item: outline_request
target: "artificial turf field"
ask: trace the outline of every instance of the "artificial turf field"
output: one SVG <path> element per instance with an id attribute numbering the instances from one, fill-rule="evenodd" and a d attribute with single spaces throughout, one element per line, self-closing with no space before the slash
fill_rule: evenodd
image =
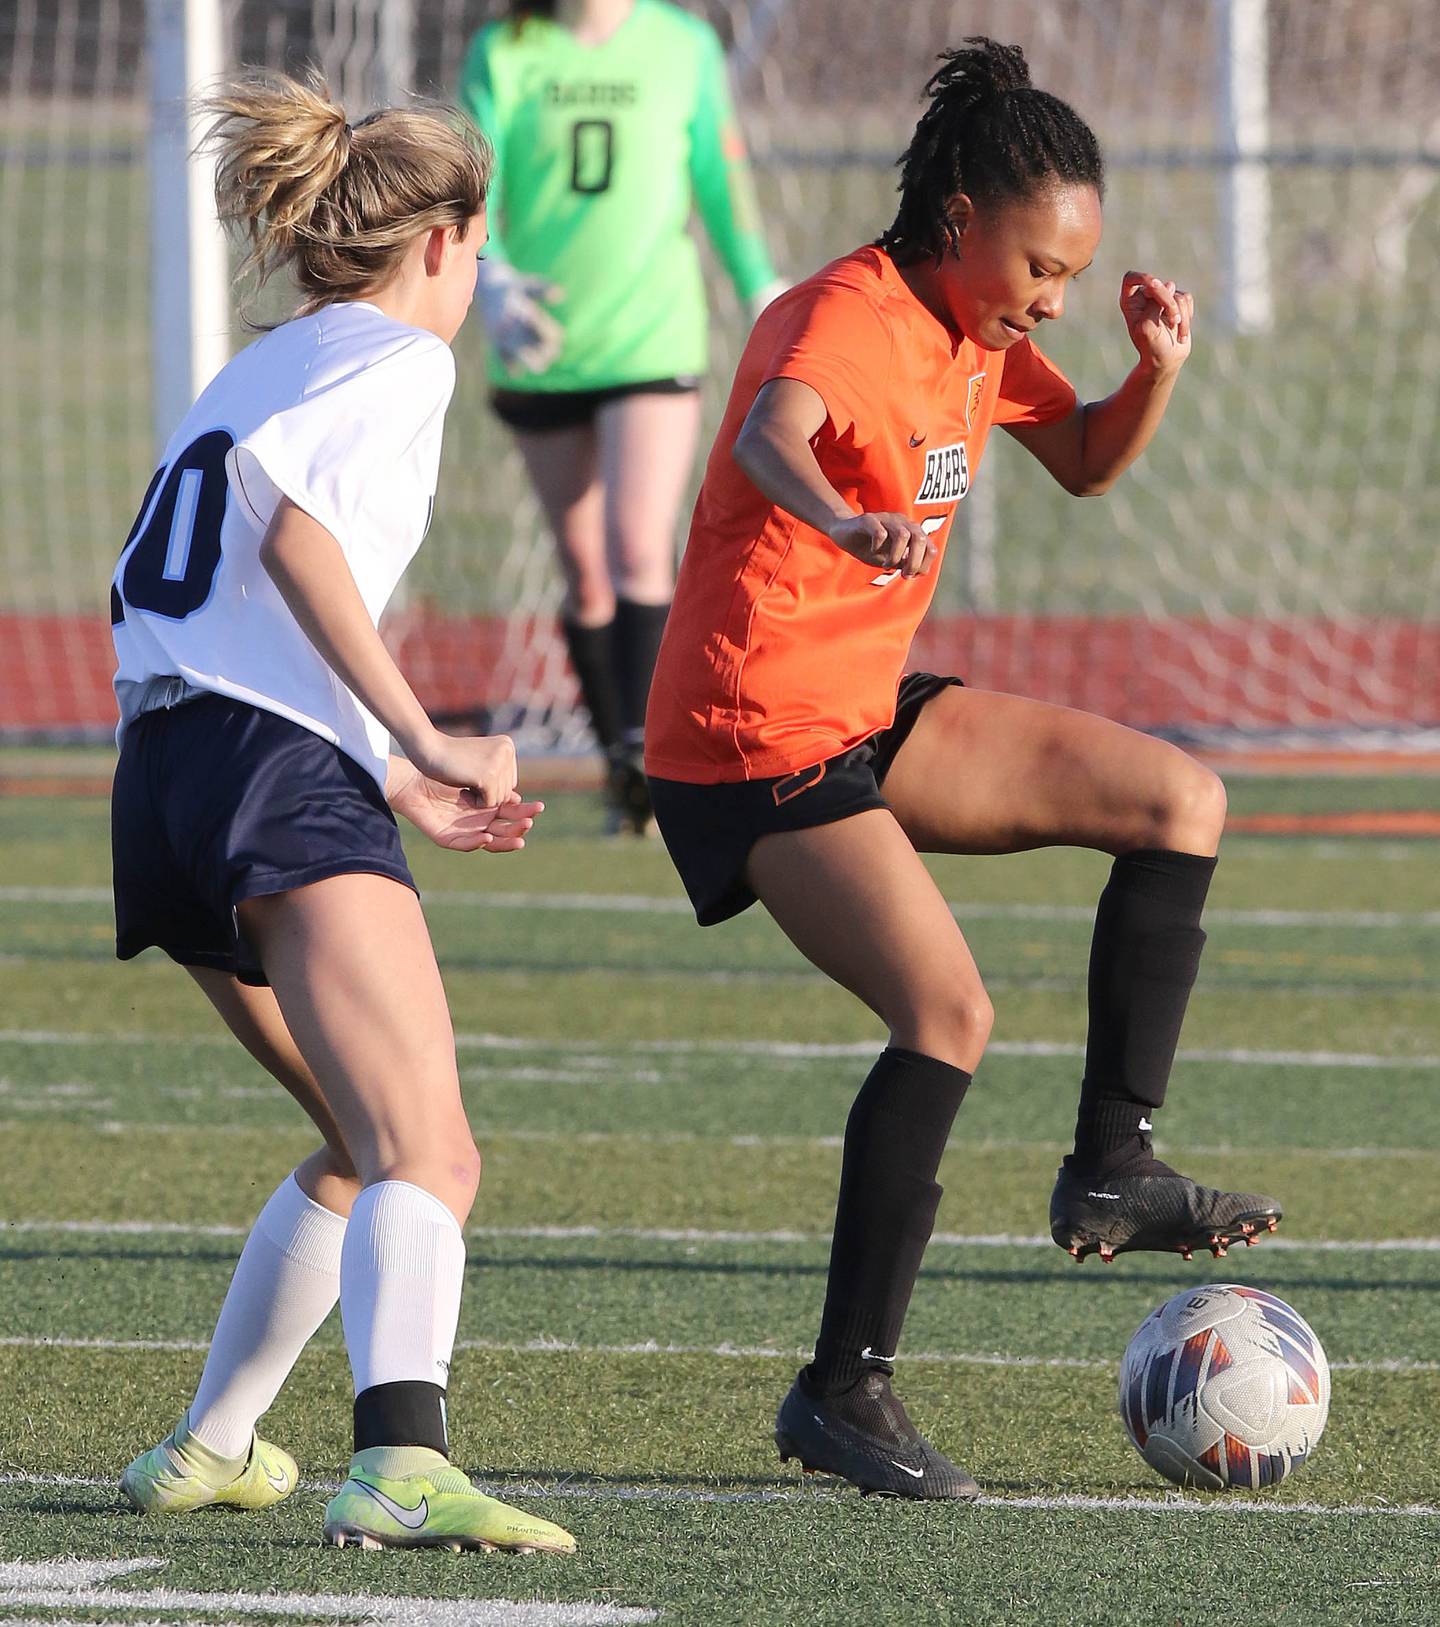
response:
<path id="1" fill-rule="evenodd" d="M 245 1227 L 310 1139 L 296 1109 L 226 1036 L 187 978 L 153 953 L 124 968 L 111 960 L 104 801 L 77 797 L 0 799 L 0 1622 L 235 1621 L 946 1623 L 1440 1623 L 1440 842 L 1229 837 L 1211 901 L 1210 940 L 1158 1144 L 1196 1178 L 1277 1192 L 1287 1207 L 1280 1238 L 1223 1262 L 1138 1256 L 1077 1267 L 1044 1238 L 1049 1187 L 1074 1115 L 1089 918 L 1107 861 L 1077 852 L 937 863 L 996 999 L 996 1037 L 951 1139 L 937 1236 L 915 1295 L 898 1384 L 920 1426 L 982 1481 L 981 1506 L 897 1505 L 781 1469 L 770 1420 L 818 1320 L 844 1113 L 883 1035 L 856 1003 L 809 972 L 758 912 L 703 933 L 686 913 L 662 848 L 597 839 L 598 808 L 587 796 L 556 797 L 524 854 L 467 859 L 410 843 L 451 996 L 471 1117 L 486 1158 L 450 1399 L 456 1460 L 492 1488 L 570 1526 L 582 1544 L 574 1560 L 335 1551 L 318 1543 L 323 1503 L 348 1459 L 349 1385 L 337 1317 L 324 1327 L 266 1422 L 303 1465 L 304 1487 L 278 1511 L 151 1522 L 124 1511 L 113 1481 L 132 1453 L 166 1432 L 188 1396 Z M 1296 1304 L 1322 1337 L 1335 1371 L 1331 1421 L 1314 1460 L 1280 1489 L 1231 1497 L 1179 1496 L 1153 1477 L 1127 1443 L 1112 1400 L 1119 1354 L 1144 1313 L 1182 1286 L 1209 1279 L 1256 1282 Z M 1236 782 L 1231 809 L 1436 807 L 1440 781 Z"/>

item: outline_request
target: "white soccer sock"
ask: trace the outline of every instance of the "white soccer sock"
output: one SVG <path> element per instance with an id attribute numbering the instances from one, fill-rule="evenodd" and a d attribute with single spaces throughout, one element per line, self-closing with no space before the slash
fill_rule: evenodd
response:
<path id="1" fill-rule="evenodd" d="M 257 1420 L 267 1411 L 302 1350 L 333 1307 L 339 1294 L 342 1245 L 347 1227 L 346 1219 L 313 1201 L 301 1189 L 292 1173 L 267 1201 L 247 1239 L 220 1314 L 197 1393 L 188 1413 L 188 1430 L 204 1445 L 225 1458 L 243 1457 L 248 1451 Z"/>
<path id="2" fill-rule="evenodd" d="M 438 1198 L 409 1182 L 388 1180 L 366 1187 L 354 1204 L 344 1244 L 340 1277 L 341 1311 L 356 1396 L 375 1385 L 420 1380 L 446 1388 L 457 1325 L 465 1259 L 464 1239 L 452 1213 Z"/>

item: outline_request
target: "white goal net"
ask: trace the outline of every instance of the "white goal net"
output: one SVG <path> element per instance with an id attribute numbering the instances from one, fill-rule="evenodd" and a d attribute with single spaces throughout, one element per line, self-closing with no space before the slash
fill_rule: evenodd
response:
<path id="1" fill-rule="evenodd" d="M 1430 0 L 908 0 L 688 0 L 726 39 L 773 254 L 791 280 L 879 233 L 893 217 L 895 171 L 937 51 L 977 32 L 1023 44 L 1036 82 L 1071 100 L 1101 135 L 1111 167 L 1104 242 L 1044 346 L 1090 398 L 1109 392 L 1131 364 L 1115 293 L 1128 266 L 1151 267 L 1196 291 L 1197 347 L 1157 442 L 1105 500 L 1073 501 L 1003 436 L 994 438 L 914 660 L 1184 737 L 1298 746 L 1339 737 L 1370 744 L 1440 737 L 1440 438 L 1440 38 Z M 111 717 L 105 584 L 152 468 L 147 0 L 11 0 L 0 12 L 0 354 L 0 734 L 103 731 Z M 516 460 L 486 403 L 478 321 L 457 340 L 460 384 L 449 420 L 438 516 L 388 633 L 431 709 L 499 718 L 541 746 L 583 739 L 554 621 L 559 589 L 547 537 Z M 408 89 L 450 96 L 470 34 L 500 7 L 485 0 L 223 0 L 226 61 L 295 66 L 318 60 L 356 113 Z M 714 280 L 715 363 L 706 398 L 713 426 L 743 334 L 733 298 Z"/>

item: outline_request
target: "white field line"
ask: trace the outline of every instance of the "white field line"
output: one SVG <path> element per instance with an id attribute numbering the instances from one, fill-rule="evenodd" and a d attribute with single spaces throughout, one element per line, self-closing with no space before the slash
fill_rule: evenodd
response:
<path id="1" fill-rule="evenodd" d="M 456 1339 L 454 1349 L 514 1356 L 535 1355 L 687 1357 L 805 1362 L 811 1358 L 814 1350 L 766 1345 L 747 1346 L 725 1341 L 715 1345 L 664 1343 L 653 1339 L 623 1343 L 586 1343 L 544 1336 L 526 1341 Z M 987 1368 L 1107 1371 L 1119 1368 L 1118 1359 L 983 1352 L 905 1352 L 903 1363 Z M 43 1335 L 0 1335 L 0 1348 L 57 1349 L 159 1353 L 199 1353 L 209 1350 L 209 1341 L 174 1339 L 124 1339 L 95 1336 Z M 1410 1356 L 1332 1361 L 1330 1371 L 1368 1374 L 1421 1375 L 1440 1372 L 1440 1361 Z M 312 1342 L 309 1349 L 334 1354 L 343 1352 L 343 1345 Z"/>
<path id="2" fill-rule="evenodd" d="M 877 1040 L 836 1043 L 663 1039 L 617 1043 L 603 1041 L 532 1038 L 477 1032 L 460 1032 L 455 1035 L 457 1050 L 544 1052 L 566 1055 L 743 1055 L 789 1060 L 874 1058 L 882 1042 Z M 1440 1055 L 1403 1056 L 1325 1051 L 1204 1048 L 1179 1050 L 1177 1061 L 1241 1065 L 1371 1069 L 1440 1069 Z M 172 1044 L 230 1048 L 235 1043 L 228 1036 L 216 1033 L 193 1036 L 117 1032 L 109 1033 L 62 1030 L 0 1028 L 0 1043 L 36 1046 L 160 1046 Z M 1055 1041 L 995 1041 L 987 1046 L 987 1056 L 1078 1059 L 1086 1053 L 1082 1043 Z"/>
<path id="3" fill-rule="evenodd" d="M 39 1608 L 46 1615 L 17 1618 L 7 1613 L 3 1620 L 24 1627 L 83 1627 L 82 1618 L 50 1614 L 57 1610 L 95 1611 L 122 1612 L 133 1627 L 156 1627 L 182 1619 L 195 1627 L 236 1627 L 234 1617 L 260 1616 L 412 1627 L 633 1627 L 656 1620 L 656 1610 L 599 1603 L 524 1603 L 501 1598 L 441 1600 L 400 1595 L 208 1591 L 164 1587 L 116 1588 L 95 1584 L 163 1569 L 169 1561 L 149 1557 L 118 1561 L 43 1560 L 0 1563 L 0 1609 Z M 136 1611 L 161 1611 L 137 1623 Z M 198 1620 L 191 1612 L 205 1612 L 206 1620 Z"/>
<path id="4" fill-rule="evenodd" d="M 844 1146 L 840 1135 L 763 1135 L 748 1133 L 714 1136 L 689 1131 L 659 1132 L 633 1130 L 609 1131 L 565 1131 L 487 1126 L 475 1120 L 475 1133 L 491 1142 L 501 1140 L 572 1145 L 692 1145 L 698 1143 L 760 1149 L 779 1147 L 802 1147 L 829 1150 Z M 1268 1143 L 1263 1147 L 1185 1142 L 1187 1156 L 1224 1156 L 1249 1155 L 1261 1150 L 1293 1160 L 1309 1159 L 1431 1161 L 1440 1158 L 1440 1149 L 1401 1147 L 1305 1147 Z M 1067 1142 L 985 1136 L 973 1139 L 957 1138 L 951 1146 L 957 1152 L 1043 1151 L 1059 1157 L 1071 1149 Z M 106 1121 L 94 1124 L 96 1129 L 107 1133 L 194 1128 L 187 1126 Z M 1163 1155 L 1173 1149 L 1163 1138 L 1155 1140 L 1155 1148 Z M 211 1133 L 243 1127 L 210 1126 Z"/>
<path id="5" fill-rule="evenodd" d="M 785 1229 L 764 1230 L 540 1225 L 536 1226 L 473 1226 L 465 1228 L 466 1237 L 473 1240 L 604 1241 L 640 1241 L 705 1246 L 826 1245 L 829 1234 Z M 169 1222 L 44 1219 L 0 1220 L 0 1239 L 7 1233 L 140 1237 L 162 1236 L 240 1238 L 249 1234 L 247 1226 Z M 1308 1240 L 1266 1236 L 1262 1246 L 1271 1251 L 1333 1253 L 1440 1253 L 1440 1237 L 1357 1240 Z M 937 1232 L 930 1238 L 930 1246 L 945 1248 L 1004 1248 L 1048 1250 L 1055 1248 L 1052 1238 L 1038 1234 L 976 1234 Z"/>
<path id="6" fill-rule="evenodd" d="M 803 1147 L 828 1150 L 843 1147 L 843 1137 L 836 1135 L 819 1136 L 738 1134 L 716 1137 L 695 1132 L 605 1131 L 569 1131 L 488 1127 L 476 1120 L 475 1133 L 491 1142 L 502 1140 L 570 1145 L 609 1144 L 652 1146 L 705 1144 L 762 1149 L 778 1147 Z M 1219 1157 L 1251 1154 L 1262 1150 L 1290 1160 L 1429 1161 L 1440 1159 L 1440 1149 L 1400 1147 L 1367 1147 L 1311 1148 L 1269 1143 L 1263 1147 L 1185 1142 L 1187 1156 Z M 1067 1142 L 983 1136 L 972 1140 L 956 1139 L 952 1145 L 955 1152 L 1044 1151 L 1059 1156 L 1070 1150 Z M 105 1121 L 95 1123 L 95 1129 L 107 1133 L 155 1131 L 194 1128 L 190 1126 Z M 1157 1138 L 1155 1148 L 1163 1155 L 1172 1150 L 1168 1142 Z M 244 1127 L 209 1126 L 211 1134 Z"/>
<path id="7" fill-rule="evenodd" d="M 661 1132 L 638 1130 L 600 1131 L 569 1131 L 488 1126 L 478 1119 L 472 1121 L 475 1135 L 490 1144 L 501 1141 L 576 1146 L 725 1146 L 753 1149 L 793 1147 L 833 1150 L 844 1145 L 839 1135 L 762 1135 L 751 1133 L 713 1135 L 692 1131 Z M 1263 1147 L 1186 1142 L 1185 1152 L 1194 1156 L 1230 1156 L 1264 1151 L 1291 1160 L 1387 1161 L 1426 1162 L 1440 1160 L 1440 1149 L 1393 1147 L 1299 1147 L 1269 1142 Z M 190 1133 L 202 1128 L 209 1137 L 265 1135 L 288 1140 L 305 1133 L 295 1123 L 214 1123 L 206 1125 L 160 1120 L 123 1120 L 99 1117 L 81 1121 L 96 1134 L 110 1136 L 138 1135 L 151 1136 Z M 1041 1151 L 1058 1156 L 1068 1150 L 1068 1142 L 988 1137 L 954 1143 L 955 1152 Z M 12 1118 L 0 1113 L 0 1132 L 34 1128 L 38 1118 Z M 27 1112 L 35 1105 L 4 1097 L 0 1105 Z M 1168 1142 L 1156 1140 L 1156 1150 L 1163 1155 L 1172 1149 Z M 94 1103 L 96 1112 L 105 1103 Z"/>
<path id="8" fill-rule="evenodd" d="M 427 905 L 568 912 L 689 915 L 692 908 L 683 897 L 664 895 L 435 890 L 423 893 Z M 1418 911 L 1235 909 L 1214 908 L 1207 911 L 1206 921 L 1213 924 L 1291 928 L 1328 926 L 1378 928 L 1440 927 L 1440 910 Z M 948 905 L 958 919 L 1088 923 L 1094 920 L 1094 906 L 1027 903 L 986 903 L 949 899 Z M 107 888 L 0 886 L 0 902 L 52 904 L 111 904 L 112 894 Z"/>
<path id="9" fill-rule="evenodd" d="M 972 1506 L 1000 1509 L 1202 1515 L 1246 1514 L 1440 1518 L 1440 1506 L 1424 1504 L 1282 1502 L 1253 1497 L 1217 1497 L 1204 1500 L 1179 1493 L 1158 1491 L 1152 1496 L 1089 1496 L 1074 1494 L 979 1497 Z M 591 1485 L 566 1483 L 505 1481 L 499 1484 L 488 1482 L 490 1489 L 512 1499 L 551 1498 L 572 1501 L 631 1501 L 714 1504 L 765 1502 L 798 1503 L 849 1497 L 849 1488 L 803 1484 L 794 1489 L 704 1490 L 634 1484 Z M 0 1472 L 0 1486 L 112 1489 L 116 1482 L 112 1478 Z M 304 1479 L 299 1482 L 299 1490 L 326 1496 L 332 1495 L 339 1481 Z"/>

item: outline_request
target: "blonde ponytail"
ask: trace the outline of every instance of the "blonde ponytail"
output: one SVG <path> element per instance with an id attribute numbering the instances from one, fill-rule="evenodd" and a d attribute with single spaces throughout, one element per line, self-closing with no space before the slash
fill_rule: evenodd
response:
<path id="1" fill-rule="evenodd" d="M 222 223 L 245 238 L 249 250 L 236 276 L 254 275 L 256 291 L 280 268 L 289 266 L 304 296 L 299 315 L 377 290 L 390 280 L 415 237 L 437 226 L 462 226 L 483 209 L 493 161 L 487 143 L 455 110 L 434 103 L 379 110 L 352 128 L 318 72 L 299 80 L 278 72 L 250 70 L 225 83 L 200 104 L 211 120 L 203 143 L 217 153 L 216 204 Z"/>

